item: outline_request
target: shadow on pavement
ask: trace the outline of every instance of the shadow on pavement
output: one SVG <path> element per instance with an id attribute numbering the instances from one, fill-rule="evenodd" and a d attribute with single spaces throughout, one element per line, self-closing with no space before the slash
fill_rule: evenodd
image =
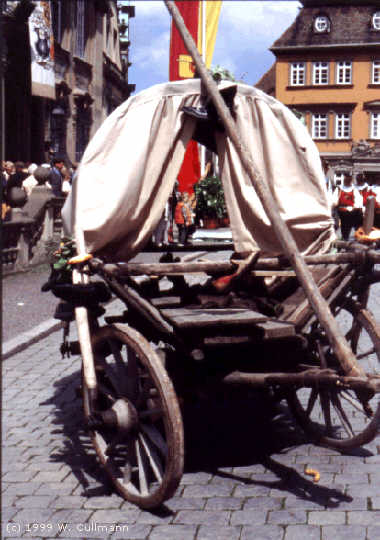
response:
<path id="1" fill-rule="evenodd" d="M 293 448 L 308 442 L 293 422 L 287 411 L 287 407 L 274 403 L 266 392 L 250 392 L 229 389 L 215 395 L 194 400 L 184 407 L 185 445 L 185 472 L 194 472 L 205 471 L 221 478 L 235 479 L 238 484 L 264 486 L 290 493 L 304 500 L 309 500 L 326 507 L 338 507 L 341 502 L 350 502 L 352 499 L 339 490 L 315 484 L 310 480 L 302 476 L 295 468 L 278 462 L 273 455 L 286 454 L 288 449 Z M 69 465 L 83 489 L 81 495 L 88 497 L 110 495 L 115 491 L 106 474 L 98 463 L 90 440 L 83 426 L 82 401 L 80 395 L 80 370 L 73 374 L 56 382 L 54 396 L 40 405 L 55 405 L 54 433 L 62 433 L 61 446 L 57 452 L 51 455 L 51 460 Z M 259 464 L 276 475 L 279 479 L 269 481 L 252 479 L 219 470 L 224 468 L 250 466 Z M 166 509 L 164 505 L 154 513 L 162 514 Z"/>
<path id="2" fill-rule="evenodd" d="M 54 404 L 56 408 L 54 409 L 55 418 L 53 422 L 56 427 L 52 433 L 62 433 L 62 439 L 60 448 L 50 456 L 51 461 L 63 463 L 71 467 L 73 473 L 84 490 L 80 495 L 88 497 L 110 495 L 114 492 L 113 487 L 106 474 L 97 461 L 96 454 L 89 437 L 84 428 L 84 420 L 81 395 L 81 372 L 79 370 L 73 374 L 56 381 L 54 394 L 52 398 L 39 404 L 42 406 Z"/>
<path id="3" fill-rule="evenodd" d="M 273 402 L 267 392 L 251 392 L 238 389 L 217 400 L 207 399 L 193 406 L 194 411 L 185 412 L 185 431 L 187 455 L 187 471 L 207 471 L 221 478 L 230 478 L 241 484 L 263 486 L 284 491 L 305 500 L 309 500 L 326 507 L 338 507 L 340 502 L 349 502 L 353 500 L 341 491 L 317 484 L 301 475 L 294 467 L 277 462 L 273 455 L 286 454 L 289 449 L 309 443 L 301 431 L 294 423 L 285 405 Z M 259 464 L 276 475 L 278 479 L 269 481 L 253 479 L 219 470 L 230 467 L 250 466 Z"/>

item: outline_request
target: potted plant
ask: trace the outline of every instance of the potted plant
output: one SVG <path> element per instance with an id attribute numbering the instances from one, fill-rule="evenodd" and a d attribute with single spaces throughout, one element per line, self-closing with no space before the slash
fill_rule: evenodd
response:
<path id="1" fill-rule="evenodd" d="M 219 226 L 220 220 L 227 217 L 227 211 L 222 183 L 218 176 L 208 176 L 205 178 L 200 180 L 194 187 L 196 198 L 196 210 L 198 219 L 203 221 L 205 228 L 215 228 Z"/>

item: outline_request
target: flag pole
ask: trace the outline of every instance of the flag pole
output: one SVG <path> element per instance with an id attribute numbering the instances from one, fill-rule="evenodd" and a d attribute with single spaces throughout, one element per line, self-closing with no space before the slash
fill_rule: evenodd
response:
<path id="1" fill-rule="evenodd" d="M 252 160 L 251 155 L 239 136 L 235 123 L 228 108 L 220 94 L 216 83 L 210 75 L 202 60 L 192 37 L 185 26 L 183 19 L 173 0 L 163 0 L 173 19 L 186 47 L 194 62 L 201 79 L 225 127 L 227 135 L 235 148 L 243 167 L 249 176 L 266 213 L 270 220 L 275 233 L 282 247 L 284 254 L 288 259 L 295 272 L 302 287 L 327 336 L 341 366 L 346 375 L 355 376 L 365 376 L 364 370 L 358 364 L 352 350 L 343 334 L 328 305 L 317 286 L 311 273 L 298 249 L 295 241 L 281 215 L 278 205 L 271 192 L 269 187 L 261 176 Z"/>
<path id="2" fill-rule="evenodd" d="M 202 16 L 201 18 L 202 22 L 201 30 L 202 34 L 202 58 L 205 65 L 206 65 L 206 0 L 201 0 L 201 4 Z M 205 171 L 206 162 L 206 149 L 204 145 L 201 145 L 201 176 L 203 176 Z"/>

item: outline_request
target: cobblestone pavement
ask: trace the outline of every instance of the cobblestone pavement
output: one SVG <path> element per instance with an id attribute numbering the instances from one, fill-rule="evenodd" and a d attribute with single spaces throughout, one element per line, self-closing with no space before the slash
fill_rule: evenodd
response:
<path id="1" fill-rule="evenodd" d="M 55 332 L 45 339 L 12 356 L 3 363 L 2 460 L 2 538 L 122 538 L 158 540 L 254 540 L 337 540 L 349 537 L 353 540 L 374 540 L 380 538 L 380 456 L 376 450 L 380 440 L 346 455 L 309 444 L 286 415 L 285 407 L 274 412 L 262 396 L 253 396 L 253 408 L 242 407 L 238 399 L 230 409 L 230 403 L 201 402 L 185 425 L 186 437 L 186 470 L 175 496 L 156 512 L 143 511 L 123 500 L 117 495 L 98 465 L 89 440 L 82 427 L 81 403 L 76 391 L 80 381 L 80 362 L 78 357 L 61 360 L 59 353 L 60 333 Z M 322 479 L 317 485 L 303 472 L 306 465 L 319 469 Z M 371 304 L 378 310 L 379 288 Z M 119 313 L 119 307 L 113 303 L 113 309 Z"/>

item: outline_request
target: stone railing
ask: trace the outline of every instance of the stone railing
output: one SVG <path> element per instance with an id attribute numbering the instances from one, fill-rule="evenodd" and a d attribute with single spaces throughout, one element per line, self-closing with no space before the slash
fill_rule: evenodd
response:
<path id="1" fill-rule="evenodd" d="M 49 249 L 54 242 L 58 242 L 62 232 L 61 209 L 65 200 L 65 198 L 45 197 L 45 201 L 41 199 L 28 202 L 23 209 L 11 209 L 11 220 L 2 222 L 2 269 L 3 275 L 26 270 L 31 266 L 47 262 Z"/>

